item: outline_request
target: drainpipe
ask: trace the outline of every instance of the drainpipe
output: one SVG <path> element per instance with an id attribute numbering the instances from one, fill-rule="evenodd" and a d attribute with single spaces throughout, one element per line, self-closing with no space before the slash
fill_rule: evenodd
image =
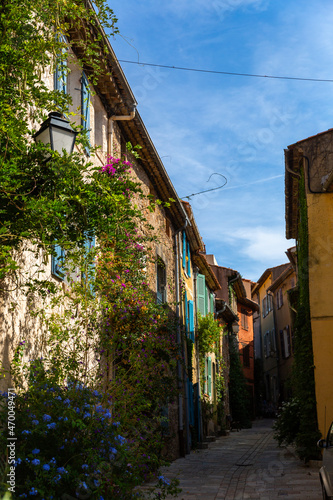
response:
<path id="1" fill-rule="evenodd" d="M 107 145 L 107 155 L 109 156 L 113 156 L 113 143 L 114 125 L 114 121 L 129 121 L 134 119 L 136 112 L 136 108 L 134 107 L 133 111 L 128 115 L 115 115 L 111 116 L 108 120 L 108 124 Z"/>
<path id="2" fill-rule="evenodd" d="M 181 339 L 180 322 L 180 303 L 179 280 L 180 276 L 179 267 L 179 235 L 186 227 L 188 223 L 187 218 L 183 227 L 176 231 L 174 236 L 175 242 L 176 257 L 175 262 L 175 270 L 176 292 L 176 317 L 178 321 L 177 330 L 176 341 L 180 348 L 182 355 L 184 351 Z M 183 407 L 184 409 L 182 392 L 184 376 L 181 363 L 178 359 L 177 363 L 178 385 L 179 392 L 178 401 L 178 428 L 179 442 L 180 456 L 185 457 L 184 429 L 183 420 Z M 188 420 L 186 403 L 185 405 L 185 422 Z"/>

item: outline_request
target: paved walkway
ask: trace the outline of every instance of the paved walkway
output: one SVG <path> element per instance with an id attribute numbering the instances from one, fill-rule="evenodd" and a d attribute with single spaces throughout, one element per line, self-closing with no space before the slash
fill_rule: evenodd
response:
<path id="1" fill-rule="evenodd" d="M 322 498 L 317 465 L 306 466 L 296 458 L 291 449 L 287 448 L 278 448 L 273 436 L 272 425 L 272 420 L 258 420 L 253 423 L 252 429 L 244 429 L 239 432 L 234 431 L 228 436 L 219 438 L 214 442 L 209 444 L 209 449 L 193 451 L 184 458 L 174 461 L 171 466 L 163 469 L 162 474 L 167 478 L 178 477 L 183 492 L 178 496 L 179 500 L 191 500 L 201 499 L 208 500 L 230 500 L 253 499 L 267 500 L 282 499 L 299 499 L 318 500 Z"/>

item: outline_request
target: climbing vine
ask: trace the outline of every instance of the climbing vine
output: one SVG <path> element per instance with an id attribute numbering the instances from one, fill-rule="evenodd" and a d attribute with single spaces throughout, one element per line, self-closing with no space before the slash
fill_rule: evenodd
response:
<path id="1" fill-rule="evenodd" d="M 294 328 L 294 354 L 293 377 L 294 398 L 292 402 L 297 402 L 299 425 L 296 430 L 294 425 L 295 419 L 291 417 L 285 436 L 293 435 L 300 458 L 307 460 L 318 457 L 318 450 L 316 444 L 321 435 L 318 430 L 316 406 L 314 374 L 314 368 L 310 314 L 309 293 L 309 283 L 308 228 L 306 196 L 304 175 L 301 177 L 299 191 L 299 229 L 297 247 L 298 269 L 298 296 L 297 313 Z M 280 433 L 280 441 L 285 435 Z M 286 419 L 284 413 L 281 418 Z"/>

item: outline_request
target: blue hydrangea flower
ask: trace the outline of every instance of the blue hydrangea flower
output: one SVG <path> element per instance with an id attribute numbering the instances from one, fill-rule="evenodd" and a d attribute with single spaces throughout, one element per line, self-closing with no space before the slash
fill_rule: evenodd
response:
<path id="1" fill-rule="evenodd" d="M 58 469 L 57 467 L 57 471 L 59 474 L 63 474 L 66 473 L 67 475 L 68 471 L 63 467 L 59 467 Z"/>
<path id="2" fill-rule="evenodd" d="M 55 397 L 56 400 L 60 400 L 61 402 L 62 399 L 60 395 Z"/>
<path id="3" fill-rule="evenodd" d="M 24 430 L 23 429 L 22 434 L 30 434 L 32 433 L 28 430 Z"/>
<path id="4" fill-rule="evenodd" d="M 85 414 L 84 412 L 83 418 L 88 418 L 92 415 L 88 412 L 86 412 Z"/>
<path id="5" fill-rule="evenodd" d="M 50 469 L 50 465 L 48 464 L 44 464 L 42 468 L 44 469 L 42 470 L 49 471 Z"/>
<path id="6" fill-rule="evenodd" d="M 50 461 L 49 463 L 52 464 L 56 464 L 56 459 L 53 457 Z"/>
<path id="7" fill-rule="evenodd" d="M 119 435 L 117 437 L 116 435 L 116 439 L 120 442 L 121 445 L 125 443 L 126 441 L 127 440 L 123 437 Z"/>
<path id="8" fill-rule="evenodd" d="M 107 418 L 111 418 L 112 415 L 111 414 L 108 410 L 105 412 L 105 417 Z"/>
<path id="9" fill-rule="evenodd" d="M 71 401 L 70 403 L 70 399 L 66 398 L 68 399 L 66 399 L 62 402 L 66 405 L 70 405 Z"/>
<path id="10" fill-rule="evenodd" d="M 35 466 L 40 465 L 40 460 L 38 459 L 34 459 L 31 461 L 31 465 L 32 464 Z"/>
<path id="11" fill-rule="evenodd" d="M 82 469 L 88 469 L 89 465 L 88 467 L 88 464 L 83 464 L 82 467 Z"/>
<path id="12" fill-rule="evenodd" d="M 60 474 L 58 475 L 53 478 L 53 482 L 58 483 L 61 479 L 61 475 Z"/>
<path id="13" fill-rule="evenodd" d="M 32 422 L 33 425 L 38 425 L 39 423 L 40 422 L 36 419 L 32 420 Z"/>
<path id="14" fill-rule="evenodd" d="M 43 416 L 43 420 L 46 422 L 48 422 L 52 420 L 51 416 L 47 414 L 44 414 Z"/>
<path id="15" fill-rule="evenodd" d="M 68 420 L 68 417 L 64 417 L 63 420 L 65 422 L 69 421 Z"/>
<path id="16" fill-rule="evenodd" d="M 50 429 L 54 429 L 56 427 L 56 423 L 55 422 L 51 422 L 53 423 L 47 424 L 47 428 Z"/>
<path id="17" fill-rule="evenodd" d="M 37 449 L 32 450 L 32 454 L 37 454 L 41 451 L 40 450 L 36 448 Z"/>
<path id="18" fill-rule="evenodd" d="M 19 498 L 27 498 L 27 494 L 25 493 L 24 493 L 20 495 Z"/>
<path id="19" fill-rule="evenodd" d="M 22 463 L 22 462 L 21 458 L 18 458 L 15 462 L 15 466 L 16 466 Z"/>

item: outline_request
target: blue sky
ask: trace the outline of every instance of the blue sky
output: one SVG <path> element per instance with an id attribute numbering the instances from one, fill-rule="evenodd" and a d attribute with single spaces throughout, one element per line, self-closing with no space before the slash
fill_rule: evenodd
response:
<path id="1" fill-rule="evenodd" d="M 206 245 L 207 253 L 213 253 L 220 265 L 237 269 L 245 278 L 257 280 L 266 268 L 287 262 L 285 251 L 295 243 L 285 238 L 284 185 L 284 150 L 288 145 L 332 127 L 333 83 L 245 77 L 182 71 L 125 63 L 121 64 L 138 102 L 138 109 L 172 181 L 180 197 L 218 186 L 224 180 L 216 174 L 207 182 L 212 173 L 218 173 L 227 177 L 227 185 L 222 189 L 194 197 L 190 200 L 200 232 Z M 240 73 L 326 79 L 333 79 L 333 7 L 330 0 L 293 0 L 278 2 L 272 0 L 171 0 L 167 2 L 123 0 L 113 0 L 110 4 L 118 18 L 121 35 L 110 41 L 119 59 L 174 66 Z"/>

